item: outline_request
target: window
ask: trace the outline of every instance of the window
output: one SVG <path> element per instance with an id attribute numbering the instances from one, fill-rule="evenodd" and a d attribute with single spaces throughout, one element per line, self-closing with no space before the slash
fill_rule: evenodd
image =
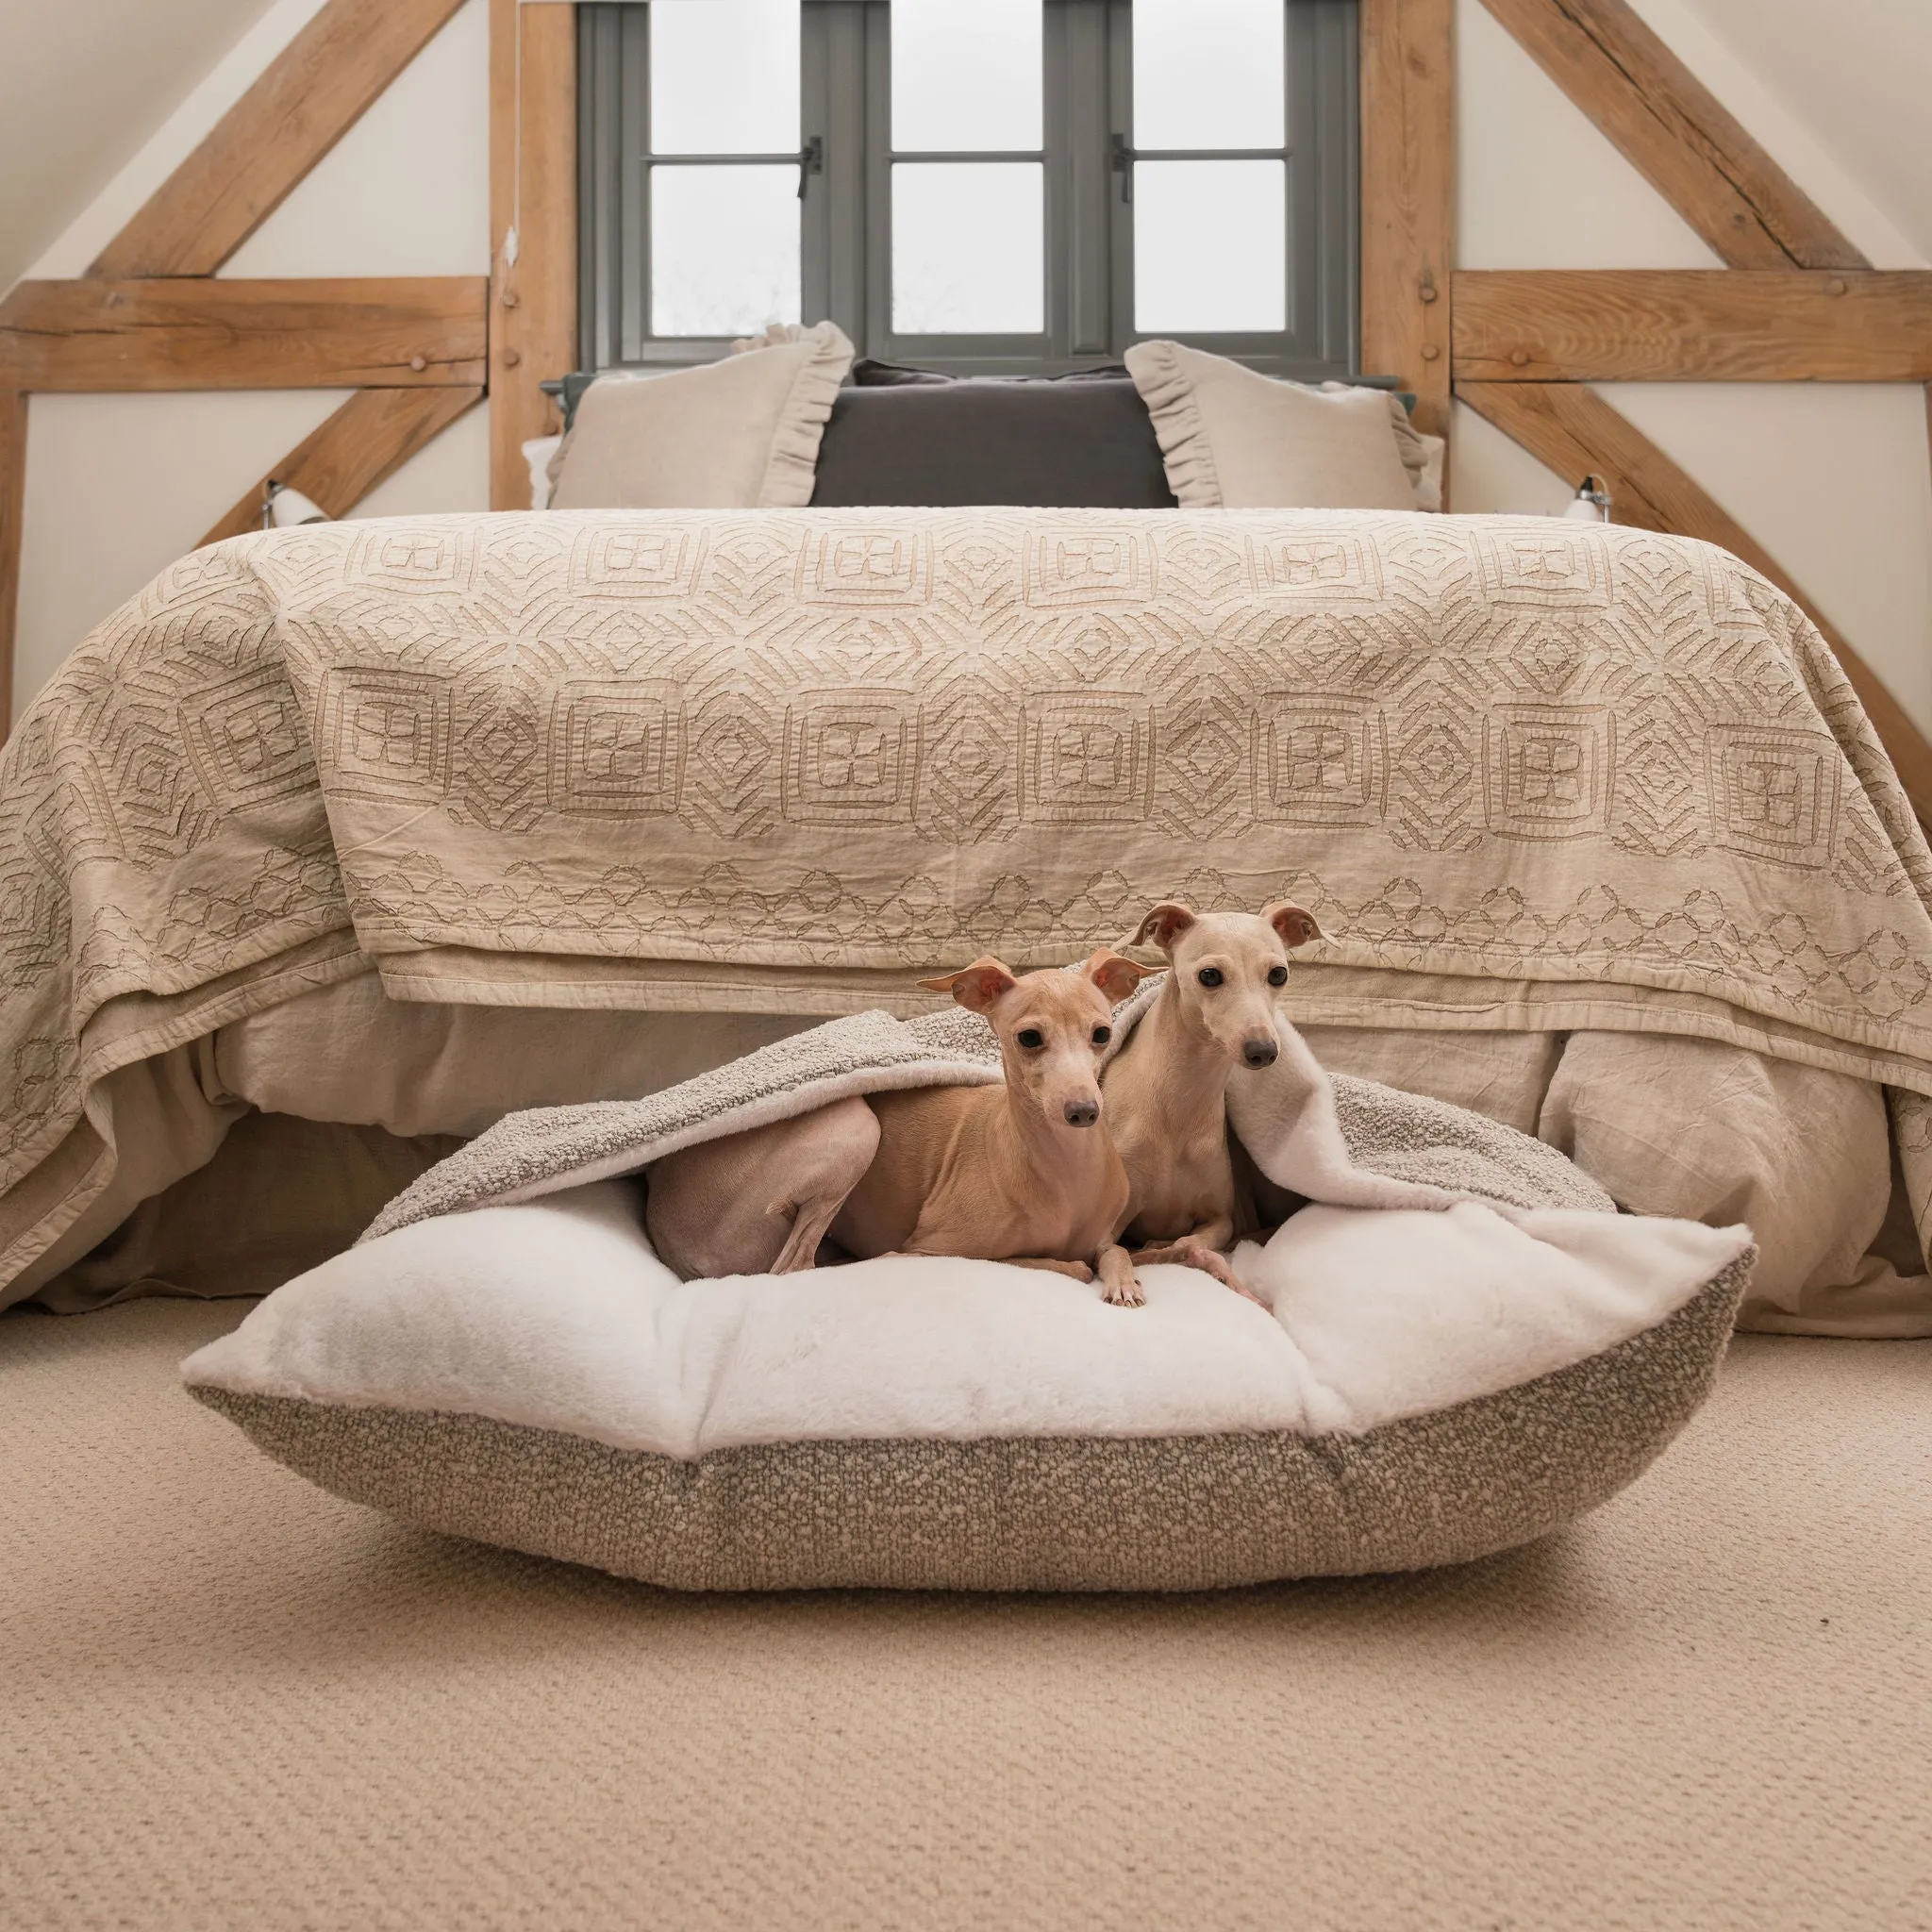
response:
<path id="1" fill-rule="evenodd" d="M 1356 352 L 1356 0 L 628 0 L 578 7 L 581 354 L 586 369 L 707 360 L 770 320 L 834 319 L 866 355 L 970 373 L 1049 372 L 1114 358 L 1141 336 L 1178 336 L 1274 374 L 1315 379 L 1352 373 Z"/>

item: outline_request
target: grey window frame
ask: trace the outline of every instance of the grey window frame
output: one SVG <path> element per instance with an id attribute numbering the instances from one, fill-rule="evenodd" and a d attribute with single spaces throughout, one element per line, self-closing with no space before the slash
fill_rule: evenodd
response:
<path id="1" fill-rule="evenodd" d="M 805 0 L 801 28 L 802 153 L 797 157 L 665 158 L 665 165 L 712 165 L 795 158 L 802 169 L 801 289 L 805 315 L 835 320 L 865 355 L 967 375 L 1051 374 L 1115 359 L 1144 333 L 1131 329 L 1133 283 L 1132 175 L 1137 159 L 1229 158 L 1205 151 L 1135 151 L 1132 141 L 1131 0 L 1046 0 L 1044 25 L 1044 329 L 1037 335 L 899 335 L 891 328 L 890 0 Z M 1357 0 L 1285 0 L 1288 328 L 1274 333 L 1186 333 L 1182 339 L 1269 374 L 1305 380 L 1349 377 L 1357 372 L 1358 232 Z M 645 325 L 648 296 L 648 0 L 587 0 L 578 7 L 580 359 L 584 369 L 692 365 L 724 354 L 728 339 L 650 336 Z"/>

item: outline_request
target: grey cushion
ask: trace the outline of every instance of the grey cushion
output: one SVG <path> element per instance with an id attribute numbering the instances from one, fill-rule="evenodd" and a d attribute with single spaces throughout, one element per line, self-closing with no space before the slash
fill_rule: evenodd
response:
<path id="1" fill-rule="evenodd" d="M 1054 378 L 963 378 L 861 360 L 834 400 L 819 450 L 813 506 L 1032 506 L 1174 508 L 1151 417 L 1132 380 L 1119 368 Z"/>

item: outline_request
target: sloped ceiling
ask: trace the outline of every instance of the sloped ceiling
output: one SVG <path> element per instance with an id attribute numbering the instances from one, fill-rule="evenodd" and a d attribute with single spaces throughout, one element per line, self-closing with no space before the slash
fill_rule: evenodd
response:
<path id="1" fill-rule="evenodd" d="M 263 11 L 267 0 L 10 0 L 0 7 L 0 291 L 12 283 L 158 127 L 221 56 Z"/>
<path id="2" fill-rule="evenodd" d="M 1688 7 L 1834 155 L 1916 247 L 1932 257 L 1932 158 L 1928 158 L 1926 128 L 1932 110 L 1932 6 L 1925 0 L 1689 0 Z"/>

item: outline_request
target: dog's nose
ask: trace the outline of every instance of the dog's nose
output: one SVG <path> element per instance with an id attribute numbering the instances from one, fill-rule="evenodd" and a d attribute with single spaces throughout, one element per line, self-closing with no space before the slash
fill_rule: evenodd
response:
<path id="1" fill-rule="evenodd" d="M 1091 1100 L 1068 1101 L 1063 1108 L 1064 1117 L 1069 1124 L 1079 1127 L 1091 1126 L 1098 1120 L 1100 1109 L 1098 1102 Z"/>
<path id="2" fill-rule="evenodd" d="M 1278 1043 L 1274 1038 L 1255 1037 L 1245 1040 L 1242 1048 L 1243 1062 L 1250 1068 L 1258 1069 L 1273 1065 L 1278 1058 Z"/>

